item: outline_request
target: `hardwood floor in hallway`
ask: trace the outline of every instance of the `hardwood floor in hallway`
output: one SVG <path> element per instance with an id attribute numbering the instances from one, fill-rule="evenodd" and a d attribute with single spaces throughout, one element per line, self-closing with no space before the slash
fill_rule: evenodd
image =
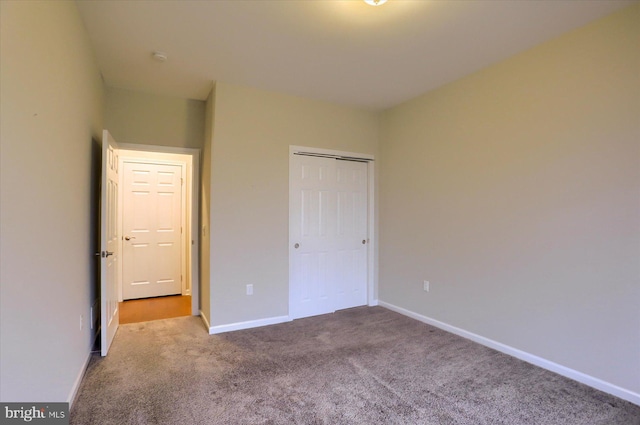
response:
<path id="1" fill-rule="evenodd" d="M 191 315 L 191 296 L 174 295 L 176 296 L 169 296 L 143 299 L 129 300 L 119 303 L 120 311 L 119 320 L 120 324 L 135 323 Z"/>

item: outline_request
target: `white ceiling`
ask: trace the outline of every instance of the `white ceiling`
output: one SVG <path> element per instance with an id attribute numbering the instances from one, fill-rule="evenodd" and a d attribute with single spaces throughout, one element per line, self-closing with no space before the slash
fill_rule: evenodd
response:
<path id="1" fill-rule="evenodd" d="M 93 44 L 99 65 L 107 85 L 165 95 L 205 100 L 213 82 L 217 80 L 349 105 L 376 109 L 390 107 L 457 79 L 632 3 L 625 0 L 389 0 L 384 6 L 372 7 L 359 0 L 315 0 L 85 1 L 80 0 L 78 5 Z M 153 60 L 151 53 L 155 50 L 166 52 L 169 59 L 163 63 Z"/>

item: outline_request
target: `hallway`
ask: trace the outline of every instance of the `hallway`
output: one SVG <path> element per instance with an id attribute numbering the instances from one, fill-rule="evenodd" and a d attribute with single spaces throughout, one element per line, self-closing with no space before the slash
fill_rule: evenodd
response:
<path id="1" fill-rule="evenodd" d="M 119 303 L 120 313 L 119 320 L 119 324 L 135 323 L 163 319 L 185 316 L 191 315 L 191 296 L 174 295 L 176 296 L 170 296 L 130 300 Z"/>

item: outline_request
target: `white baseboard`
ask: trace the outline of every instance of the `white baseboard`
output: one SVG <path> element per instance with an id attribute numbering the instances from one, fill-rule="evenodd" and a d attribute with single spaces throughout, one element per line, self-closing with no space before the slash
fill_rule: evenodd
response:
<path id="1" fill-rule="evenodd" d="M 368 306 L 372 307 L 374 306 L 378 306 L 379 304 L 379 300 L 375 299 L 376 300 L 371 300 L 368 304 Z"/>
<path id="2" fill-rule="evenodd" d="M 640 406 L 640 394 L 575 370 L 504 344 L 437 320 L 411 311 L 383 301 L 378 301 L 380 306 L 462 337 L 473 341 L 511 356 L 587 385 Z"/>
<path id="3" fill-rule="evenodd" d="M 210 335 L 239 330 L 253 328 L 270 325 L 291 321 L 290 316 L 279 316 L 269 318 L 254 320 L 214 326 L 208 327 Z"/>
<path id="4" fill-rule="evenodd" d="M 73 405 L 78 395 L 79 389 L 91 358 L 92 356 L 92 352 L 89 352 L 86 359 L 79 372 L 79 373 L 74 382 L 70 393 L 66 401 L 69 403 L 69 410 Z"/>

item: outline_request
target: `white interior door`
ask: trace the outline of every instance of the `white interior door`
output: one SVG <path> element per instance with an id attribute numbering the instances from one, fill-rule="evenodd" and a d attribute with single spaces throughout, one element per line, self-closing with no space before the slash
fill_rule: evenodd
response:
<path id="1" fill-rule="evenodd" d="M 290 315 L 292 319 L 333 312 L 338 309 L 348 308 L 367 304 L 367 191 L 367 163 L 337 160 L 328 158 L 299 155 L 293 155 L 291 165 L 290 200 Z"/>
<path id="2" fill-rule="evenodd" d="M 101 355 L 106 356 L 118 328 L 119 324 L 118 295 L 118 288 L 117 273 L 119 257 L 118 223 L 117 222 L 119 181 L 118 174 L 118 152 L 116 143 L 107 130 L 103 130 L 102 143 L 102 161 L 101 202 L 101 250 L 100 254 L 101 262 Z"/>
<path id="3" fill-rule="evenodd" d="M 123 285 L 122 290 L 123 300 L 181 294 L 182 284 L 182 167 L 178 165 L 124 162 L 123 169 L 124 174 L 123 221 Z"/>

